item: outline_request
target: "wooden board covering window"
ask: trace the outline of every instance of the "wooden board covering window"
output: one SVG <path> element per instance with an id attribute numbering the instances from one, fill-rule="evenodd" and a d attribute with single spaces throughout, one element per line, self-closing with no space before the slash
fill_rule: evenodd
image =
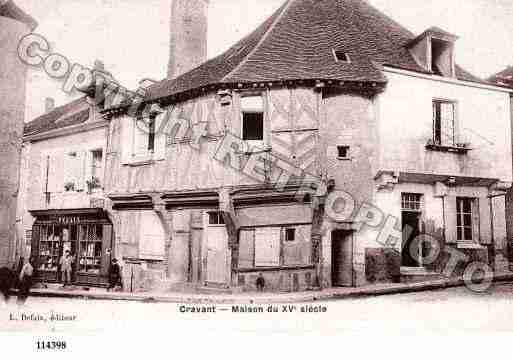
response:
<path id="1" fill-rule="evenodd" d="M 281 228 L 272 227 L 270 228 L 257 228 L 255 231 L 255 267 L 278 267 L 280 264 L 280 240 Z"/>

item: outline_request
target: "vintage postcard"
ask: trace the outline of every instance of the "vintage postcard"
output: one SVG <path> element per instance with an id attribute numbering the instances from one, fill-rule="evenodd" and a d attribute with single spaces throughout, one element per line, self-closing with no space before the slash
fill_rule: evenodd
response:
<path id="1" fill-rule="evenodd" d="M 55 353 L 85 349 L 76 336 L 118 333 L 107 343 L 132 350 L 122 333 L 174 335 L 193 333 L 313 334 L 324 336 L 378 332 L 398 335 L 513 332 L 513 201 L 513 2 L 505 0 L 0 0 L 0 311 L 0 337 L 4 347 L 16 346 L 16 338 L 26 338 L 30 352 Z"/>

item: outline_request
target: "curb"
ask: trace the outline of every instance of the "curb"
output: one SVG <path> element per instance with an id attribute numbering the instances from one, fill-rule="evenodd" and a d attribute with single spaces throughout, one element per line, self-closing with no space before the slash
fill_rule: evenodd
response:
<path id="1" fill-rule="evenodd" d="M 411 293 L 416 292 L 433 291 L 465 286 L 463 278 L 453 278 L 424 282 L 392 285 L 385 287 L 370 287 L 354 288 L 339 292 L 307 292 L 280 294 L 268 294 L 268 296 L 236 295 L 210 295 L 174 293 L 167 295 L 152 294 L 102 293 L 66 292 L 54 290 L 35 289 L 31 291 L 31 296 L 36 297 L 101 300 L 142 302 L 149 303 L 170 303 L 181 304 L 185 303 L 196 304 L 238 304 L 247 303 L 251 304 L 262 303 L 293 303 L 338 300 Z M 494 277 L 493 281 L 497 283 L 506 282 L 513 282 L 513 274 L 502 274 Z"/>

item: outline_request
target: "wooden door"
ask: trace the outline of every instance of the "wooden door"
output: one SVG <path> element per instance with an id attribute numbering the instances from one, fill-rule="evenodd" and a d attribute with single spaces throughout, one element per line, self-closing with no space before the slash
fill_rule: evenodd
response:
<path id="1" fill-rule="evenodd" d="M 335 287 L 340 286 L 349 287 L 353 286 L 353 254 L 352 250 L 353 244 L 353 238 L 351 232 L 336 231 L 332 233 L 332 285 Z"/>
<path id="2" fill-rule="evenodd" d="M 228 236 L 226 228 L 224 225 L 209 225 L 207 220 L 206 223 L 205 230 L 206 234 L 206 274 L 205 278 L 207 283 L 220 284 L 227 284 L 229 280 L 228 259 Z"/>

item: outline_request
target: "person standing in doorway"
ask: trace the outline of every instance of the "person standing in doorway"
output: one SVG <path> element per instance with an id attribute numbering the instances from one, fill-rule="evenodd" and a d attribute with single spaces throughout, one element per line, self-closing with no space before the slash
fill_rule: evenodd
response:
<path id="1" fill-rule="evenodd" d="M 23 305 L 26 301 L 29 295 L 30 289 L 32 285 L 32 280 L 34 268 L 31 262 L 33 262 L 32 259 L 26 259 L 22 268 L 19 275 L 19 284 L 18 304 Z"/>
<path id="2" fill-rule="evenodd" d="M 65 254 L 61 257 L 60 262 L 62 277 L 63 287 L 65 287 L 71 283 L 71 279 L 72 267 L 73 259 L 69 250 L 66 250 Z"/>

